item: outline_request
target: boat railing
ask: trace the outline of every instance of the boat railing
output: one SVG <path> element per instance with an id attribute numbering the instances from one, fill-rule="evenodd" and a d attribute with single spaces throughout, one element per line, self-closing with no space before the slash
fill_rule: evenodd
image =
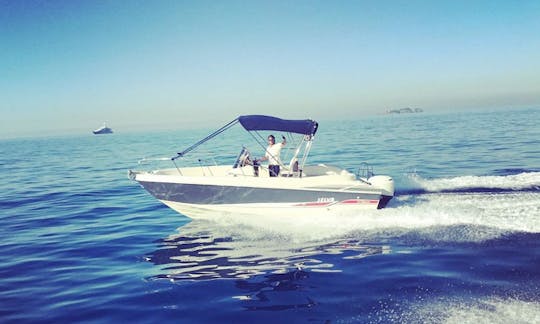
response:
<path id="1" fill-rule="evenodd" d="M 356 178 L 363 181 L 368 179 L 374 175 L 373 168 L 373 167 L 366 162 L 362 162 L 357 170 L 356 174 Z"/>
<path id="2" fill-rule="evenodd" d="M 257 176 L 262 172 L 266 172 L 267 167 L 258 161 L 246 146 L 242 146 L 239 154 L 234 157 L 222 152 L 218 154 L 210 151 L 197 151 L 195 155 L 192 151 L 189 155 L 173 157 L 147 157 L 143 158 L 138 161 L 138 165 L 145 165 L 147 169 L 151 169 L 153 173 L 163 173 L 165 169 L 175 170 L 181 176 L 186 175 L 184 167 L 199 167 L 201 171 L 201 176 L 216 176 L 216 167 L 223 165 L 227 165 L 227 163 L 222 163 L 228 160 L 235 163 L 230 164 L 232 169 L 231 171 L 237 176 L 241 175 L 246 176 Z M 285 154 L 281 164 L 282 176 L 293 177 L 302 177 L 302 171 L 299 167 L 299 159 L 296 157 L 297 149 L 284 147 L 283 150 Z M 247 173 L 244 167 L 249 165 L 253 167 L 253 171 Z M 173 163 L 173 169 L 164 167 L 166 162 Z M 289 156 L 294 157 L 289 162 Z M 289 163 L 282 163 L 287 160 Z M 222 172 L 218 170 L 218 175 Z"/>
<path id="3" fill-rule="evenodd" d="M 159 160 L 160 161 L 170 161 L 170 158 L 166 157 L 149 157 L 151 158 L 144 157 L 138 161 L 138 165 L 144 165 L 157 164 Z"/>
<path id="4" fill-rule="evenodd" d="M 139 160 L 138 161 L 138 165 L 142 166 L 143 165 L 150 165 L 154 166 L 159 164 L 161 162 L 168 161 L 169 163 L 171 162 L 171 158 L 169 157 L 145 157 Z M 176 165 L 176 162 L 175 164 L 176 168 L 181 175 L 182 175 L 180 170 L 179 169 Z M 161 168 L 157 168 L 158 171 Z M 155 170 L 156 170 L 156 168 L 152 168 Z M 154 172 L 156 171 L 152 171 L 150 172 Z"/>
<path id="5" fill-rule="evenodd" d="M 202 152 L 198 157 L 194 156 L 186 157 L 182 157 L 179 159 L 172 159 L 169 157 L 146 157 L 139 160 L 138 163 L 140 165 L 155 165 L 165 161 L 172 162 L 174 165 L 174 167 L 180 175 L 183 175 L 181 169 L 179 165 L 181 162 L 182 166 L 198 166 L 201 168 L 203 176 L 209 175 L 213 177 L 213 173 L 211 167 L 218 165 L 213 153 L 207 152 Z M 178 161 L 181 161 L 179 164 Z"/>
<path id="6" fill-rule="evenodd" d="M 214 176 L 214 175 L 211 169 L 211 166 L 217 166 L 217 163 L 214 157 L 212 156 L 208 158 L 198 158 L 197 160 L 204 176 L 206 176 L 205 168 L 207 170 L 210 175 L 210 176 Z"/>

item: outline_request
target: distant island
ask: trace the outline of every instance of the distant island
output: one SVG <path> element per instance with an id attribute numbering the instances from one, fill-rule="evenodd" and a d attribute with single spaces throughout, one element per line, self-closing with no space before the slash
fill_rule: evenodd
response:
<path id="1" fill-rule="evenodd" d="M 408 108 L 394 109 L 390 109 L 385 112 L 388 114 L 393 114 L 410 113 L 419 113 L 423 112 L 423 109 L 419 108 L 414 108 L 414 109 L 407 107 Z"/>

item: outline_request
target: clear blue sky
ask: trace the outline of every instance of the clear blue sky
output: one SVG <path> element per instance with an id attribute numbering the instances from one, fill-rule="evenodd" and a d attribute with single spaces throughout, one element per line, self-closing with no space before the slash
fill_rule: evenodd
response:
<path id="1" fill-rule="evenodd" d="M 388 108 L 418 107 L 431 111 L 458 109 L 535 107 L 540 105 L 540 1 L 181 1 L 52 1 L 0 0 L 0 138 L 18 134 L 66 131 L 86 133 L 105 122 L 118 131 L 138 128 L 180 128 L 202 124 L 219 125 L 241 114 L 269 114 L 292 118 L 351 118 L 383 112 Z"/>

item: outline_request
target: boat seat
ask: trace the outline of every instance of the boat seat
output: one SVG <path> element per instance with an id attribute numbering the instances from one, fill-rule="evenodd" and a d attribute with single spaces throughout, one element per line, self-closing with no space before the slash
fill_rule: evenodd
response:
<path id="1" fill-rule="evenodd" d="M 280 175 L 283 177 L 298 177 L 300 169 L 299 171 L 298 159 L 295 157 L 293 157 L 290 162 L 288 168 L 286 169 L 282 172 L 280 172 Z"/>
<path id="2" fill-rule="evenodd" d="M 299 171 L 299 167 L 298 160 L 296 157 L 293 157 L 290 162 L 289 165 L 289 171 L 293 172 L 297 172 Z"/>

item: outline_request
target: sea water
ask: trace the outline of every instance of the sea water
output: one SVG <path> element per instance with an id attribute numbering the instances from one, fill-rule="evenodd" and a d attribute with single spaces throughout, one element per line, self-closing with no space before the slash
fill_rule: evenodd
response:
<path id="1" fill-rule="evenodd" d="M 92 135 L 0 140 L 0 322 L 150 322 L 199 323 L 204 322 L 345 323 L 540 323 L 540 118 L 540 109 L 524 109 L 440 114 L 424 113 L 374 116 L 345 121 L 321 121 L 310 157 L 311 162 L 339 165 L 353 172 L 365 161 L 370 163 L 377 174 L 392 175 L 398 192 L 386 209 L 319 217 L 260 217 L 217 215 L 212 221 L 194 221 L 162 205 L 126 176 L 128 169 L 146 167 L 136 162 L 143 157 L 158 156 L 169 157 L 207 135 L 210 129 Z M 221 163 L 237 154 L 242 144 L 234 136 L 207 147 Z"/>

